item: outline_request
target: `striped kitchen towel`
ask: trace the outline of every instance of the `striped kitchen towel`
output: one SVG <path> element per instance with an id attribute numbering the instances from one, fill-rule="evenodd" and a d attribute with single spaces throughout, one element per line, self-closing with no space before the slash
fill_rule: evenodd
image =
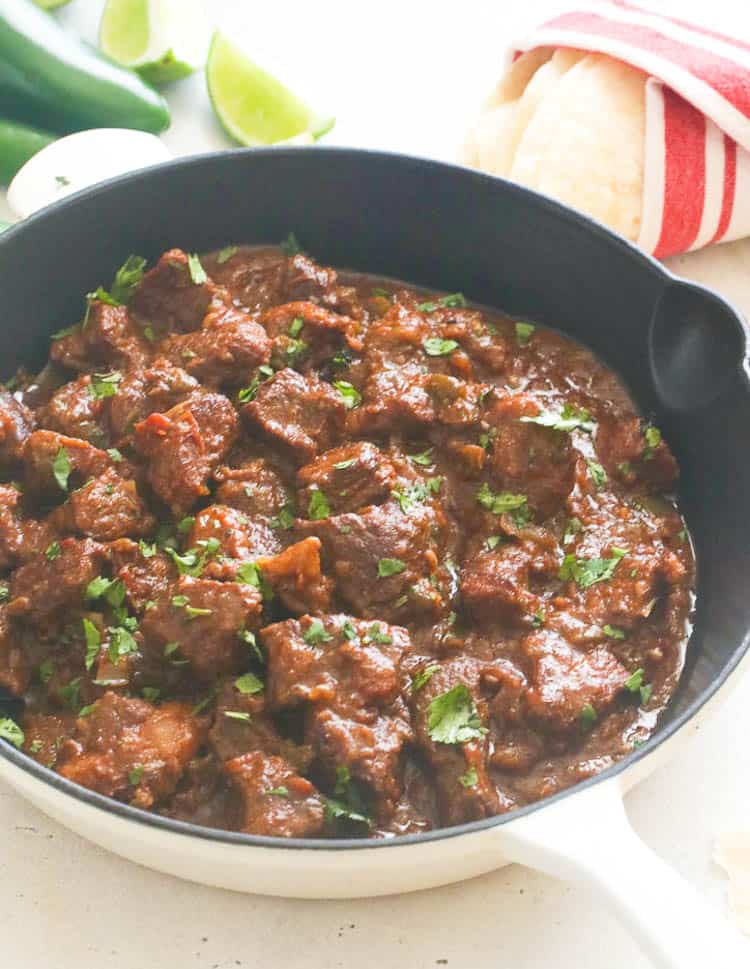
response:
<path id="1" fill-rule="evenodd" d="M 646 117 L 642 216 L 638 244 L 659 258 L 750 234 L 750 43 L 624 0 L 611 0 L 582 6 L 551 19 L 514 46 L 514 56 L 538 47 L 569 48 L 606 54 L 646 73 Z M 738 23 L 750 23 L 749 0 L 738 0 Z"/>

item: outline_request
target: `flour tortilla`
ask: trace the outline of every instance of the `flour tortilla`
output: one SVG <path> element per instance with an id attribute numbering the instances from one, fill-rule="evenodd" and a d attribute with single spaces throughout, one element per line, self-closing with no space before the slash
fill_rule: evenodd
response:
<path id="1" fill-rule="evenodd" d="M 641 217 L 644 162 L 645 109 L 645 77 L 643 73 L 604 55 L 589 53 L 563 74 L 553 86 L 547 87 L 520 139 L 508 174 L 511 179 L 557 198 L 586 212 L 632 240 L 638 239 Z"/>
<path id="2" fill-rule="evenodd" d="M 466 159 L 472 164 L 495 175 L 509 176 L 517 146 L 529 121 L 546 94 L 574 64 L 585 55 L 581 52 L 570 50 L 553 50 L 549 48 L 539 48 L 521 55 L 511 66 L 485 105 L 484 111 L 475 125 L 472 143 L 474 148 L 473 159 Z"/>

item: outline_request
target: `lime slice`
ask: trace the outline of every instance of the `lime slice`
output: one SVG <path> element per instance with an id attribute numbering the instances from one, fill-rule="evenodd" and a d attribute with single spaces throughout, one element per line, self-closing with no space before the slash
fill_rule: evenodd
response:
<path id="1" fill-rule="evenodd" d="M 249 59 L 218 30 L 214 35 L 209 52 L 206 70 L 208 90 L 215 113 L 227 133 L 242 145 L 252 146 L 267 145 L 289 140 L 302 141 L 319 138 L 330 130 L 335 122 L 333 118 L 323 118 L 316 114 L 279 81 Z"/>
<path id="2" fill-rule="evenodd" d="M 144 79 L 153 84 L 166 84 L 188 76 L 205 62 L 207 29 L 200 0 L 107 0 L 100 23 L 99 44 L 104 53 L 120 64 L 136 70 Z"/>

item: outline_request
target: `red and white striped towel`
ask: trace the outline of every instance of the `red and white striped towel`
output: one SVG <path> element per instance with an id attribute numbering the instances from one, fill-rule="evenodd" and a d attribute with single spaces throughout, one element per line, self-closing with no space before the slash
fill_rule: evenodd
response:
<path id="1" fill-rule="evenodd" d="M 750 44 L 624 0 L 606 0 L 566 12 L 542 25 L 515 47 L 516 54 L 538 47 L 565 47 L 605 53 L 647 73 L 643 208 L 638 245 L 659 258 L 750 234 Z M 739 0 L 738 10 L 743 9 L 747 0 Z"/>

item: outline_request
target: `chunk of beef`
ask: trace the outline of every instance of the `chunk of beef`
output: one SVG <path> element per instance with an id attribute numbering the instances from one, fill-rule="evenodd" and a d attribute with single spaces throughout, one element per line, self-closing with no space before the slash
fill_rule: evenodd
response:
<path id="1" fill-rule="evenodd" d="M 67 712 L 59 712 L 54 714 L 26 713 L 23 720 L 24 738 L 24 751 L 46 767 L 54 767 L 57 761 L 60 746 L 73 730 L 75 723 L 75 714 Z"/>
<path id="2" fill-rule="evenodd" d="M 211 467 L 204 440 L 197 422 L 191 411 L 187 410 L 173 417 L 155 412 L 135 426 L 135 447 L 148 460 L 147 475 L 149 483 L 158 496 L 172 511 L 176 517 L 181 517 L 202 497 L 209 493 L 207 482 L 210 475 Z"/>
<path id="3" fill-rule="evenodd" d="M 481 415 L 480 405 L 485 389 L 482 385 L 441 373 L 425 373 L 421 364 L 413 362 L 403 366 L 377 370 L 369 377 L 364 390 L 364 405 L 353 414 L 353 422 L 356 429 L 361 432 L 378 433 L 395 430 L 404 424 L 413 427 L 437 423 L 452 427 L 472 426 L 478 423 Z"/>
<path id="4" fill-rule="evenodd" d="M 233 579 L 242 563 L 255 559 L 262 555 L 275 554 L 282 546 L 272 528 L 262 522 L 254 522 L 241 512 L 229 506 L 214 504 L 196 514 L 187 542 L 189 548 L 205 548 L 207 542 L 219 541 L 219 552 L 207 562 L 202 574 L 207 578 Z"/>
<path id="5" fill-rule="evenodd" d="M 72 493 L 66 502 L 55 510 L 49 521 L 62 532 L 70 532 L 85 535 L 101 541 L 111 541 L 117 538 L 149 535 L 156 523 L 139 495 L 134 481 L 121 478 L 112 467 Z"/>
<path id="6" fill-rule="evenodd" d="M 388 715 L 373 709 L 351 708 L 343 714 L 328 707 L 316 709 L 310 713 L 306 735 L 315 752 L 317 761 L 330 778 L 336 778 L 344 768 L 356 784 L 363 785 L 379 822 L 383 823 L 391 817 L 403 790 L 400 761 L 404 745 L 414 739 L 407 708 L 400 701 Z"/>
<path id="7" fill-rule="evenodd" d="M 0 569 L 12 568 L 20 561 L 24 561 L 35 554 L 46 549 L 56 536 L 56 531 L 49 521 L 38 521 L 22 513 L 21 503 L 21 494 L 13 485 L 0 485 Z"/>
<path id="8" fill-rule="evenodd" d="M 144 546 L 124 537 L 112 543 L 109 550 L 112 562 L 113 573 L 124 585 L 128 602 L 139 613 L 145 609 L 147 604 L 165 596 L 168 591 L 177 580 L 178 572 L 171 558 L 162 552 L 154 550 L 148 544 Z"/>
<path id="9" fill-rule="evenodd" d="M 31 675 L 31 670 L 28 658 L 23 646 L 22 639 L 14 625 L 6 606 L 0 606 L 0 687 L 17 697 L 21 697 L 29 686 Z"/>
<path id="10" fill-rule="evenodd" d="M 0 395 L 0 463 L 4 466 L 14 465 L 22 459 L 25 444 L 35 427 L 36 420 L 32 412 L 23 404 L 17 400 L 9 393 L 2 391 Z"/>
<path id="11" fill-rule="evenodd" d="M 105 448 L 109 445 L 108 434 L 104 424 L 105 408 L 105 398 L 96 395 L 92 385 L 92 377 L 86 374 L 63 385 L 38 412 L 39 421 L 46 428 L 62 434 L 84 440 L 99 448 Z"/>
<path id="12" fill-rule="evenodd" d="M 248 462 L 237 468 L 221 467 L 217 469 L 214 476 L 220 483 L 216 491 L 216 497 L 218 501 L 241 511 L 255 522 L 273 522 L 286 507 L 288 510 L 290 497 L 280 473 L 264 458 L 258 458 Z"/>
<path id="13" fill-rule="evenodd" d="M 85 372 L 96 370 L 117 368 L 128 370 L 144 365 L 151 353 L 151 346 L 144 337 L 141 329 L 132 318 L 126 306 L 113 305 L 94 298 L 89 304 L 84 322 L 63 337 L 52 342 L 50 354 L 52 360 L 67 368 Z"/>
<path id="14" fill-rule="evenodd" d="M 494 332 L 485 321 L 481 313 L 474 310 L 446 307 L 439 307 L 429 314 L 431 324 L 438 328 L 443 338 L 456 340 L 471 359 L 489 370 L 492 374 L 502 374 L 506 370 L 509 354 L 507 345 L 503 337 Z"/>
<path id="15" fill-rule="evenodd" d="M 374 445 L 368 442 L 360 442 L 342 446 L 326 452 L 311 463 L 301 468 L 297 473 L 298 505 L 299 509 L 308 509 L 315 490 L 325 495 L 332 514 L 355 511 L 368 505 L 379 503 L 387 499 L 395 485 L 396 475 L 392 462 Z"/>
<path id="16" fill-rule="evenodd" d="M 211 278 L 202 283 L 195 283 L 192 277 L 187 255 L 179 249 L 173 249 L 164 253 L 153 268 L 146 273 L 131 299 L 130 306 L 134 313 L 160 333 L 169 330 L 189 331 L 198 329 L 214 298 L 221 293 Z"/>
<path id="17" fill-rule="evenodd" d="M 87 538 L 81 540 L 66 538 L 60 542 L 60 553 L 52 559 L 42 552 L 33 556 L 13 573 L 10 586 L 10 608 L 13 615 L 22 616 L 34 626 L 44 627 L 52 617 L 69 609 L 77 610 L 82 607 L 84 594 L 88 584 L 100 574 L 106 558 L 106 551 L 103 546 Z"/>
<path id="18" fill-rule="evenodd" d="M 165 412 L 191 395 L 198 387 L 198 382 L 182 369 L 172 365 L 161 357 L 144 370 L 137 370 L 125 375 L 118 387 L 117 394 L 109 399 L 109 411 L 108 415 L 112 438 L 117 441 L 131 433 L 136 423 L 155 412 Z"/>
<path id="19" fill-rule="evenodd" d="M 414 504 L 408 513 L 403 512 L 395 501 L 383 505 L 371 507 L 359 514 L 348 513 L 312 522 L 297 521 L 297 529 L 304 533 L 313 533 L 320 537 L 324 552 L 324 568 L 334 578 L 338 595 L 359 615 L 369 618 L 394 618 L 398 616 L 403 596 L 407 596 L 412 613 L 434 613 L 446 609 L 449 599 L 439 580 L 441 571 L 439 550 L 434 533 L 439 530 L 439 522 L 433 509 L 428 504 Z"/>
<path id="20" fill-rule="evenodd" d="M 259 590 L 249 585 L 196 578 L 184 575 L 172 589 L 158 598 L 154 607 L 146 611 L 140 627 L 149 648 L 162 655 L 167 644 L 178 644 L 173 650 L 189 661 L 194 675 L 204 682 L 238 670 L 242 661 L 244 648 L 239 635 L 243 630 L 258 628 L 261 611 L 261 596 Z"/>
<path id="21" fill-rule="evenodd" d="M 278 372 L 260 386 L 256 398 L 242 407 L 243 417 L 253 426 L 257 426 L 273 439 L 284 443 L 301 462 L 309 461 L 320 451 L 324 451 L 333 445 L 344 428 L 346 409 L 341 395 L 330 386 L 313 375 L 305 376 L 288 368 Z"/>
<path id="22" fill-rule="evenodd" d="M 290 546 L 273 557 L 261 557 L 257 562 L 264 579 L 291 612 L 300 614 L 305 612 L 318 613 L 327 611 L 330 606 L 332 583 L 321 571 L 320 552 L 321 543 L 317 537 L 312 536 Z"/>
<path id="23" fill-rule="evenodd" d="M 426 683 L 416 690 L 412 690 L 411 705 L 417 745 L 432 768 L 442 823 L 450 826 L 499 813 L 505 807 L 487 771 L 488 741 L 479 731 L 488 727 L 489 714 L 487 703 L 480 692 L 481 664 L 466 655 L 439 664 Z M 459 698 L 462 711 L 466 709 L 467 716 L 463 718 L 476 724 L 474 735 L 462 743 L 446 743 L 433 737 L 434 729 L 431 725 L 431 712 L 435 710 L 434 704 L 451 691 L 460 687 L 465 691 Z"/>
<path id="24" fill-rule="evenodd" d="M 31 491 L 49 498 L 61 498 L 66 493 L 55 475 L 55 462 L 58 461 L 58 466 L 69 464 L 70 471 L 67 480 L 67 490 L 71 491 L 92 477 L 102 474 L 112 463 L 106 452 L 98 449 L 85 441 L 46 430 L 39 430 L 32 433 L 27 441 L 24 453 L 25 482 Z"/>
<path id="25" fill-rule="evenodd" d="M 189 411 L 194 416 L 204 441 L 208 458 L 212 469 L 226 456 L 239 436 L 239 419 L 233 406 L 225 396 L 219 393 L 199 389 L 166 413 L 170 417 L 177 417 Z"/>
<path id="26" fill-rule="evenodd" d="M 307 364 L 315 367 L 335 354 L 354 321 L 308 301 L 296 301 L 272 308 L 261 317 L 261 321 L 273 343 L 273 360 L 280 367 L 286 366 L 290 356 L 295 357 L 302 353 Z"/>
<path id="27" fill-rule="evenodd" d="M 276 710 L 296 706 L 304 702 L 336 708 L 345 713 L 367 706 L 385 706 L 394 702 L 400 690 L 398 666 L 401 657 L 410 647 L 410 640 L 406 629 L 377 622 L 371 623 L 336 613 L 319 619 L 309 616 L 277 623 L 264 628 L 259 635 L 267 656 L 267 697 L 270 708 Z"/>
<path id="28" fill-rule="evenodd" d="M 262 310 L 282 302 L 286 285 L 288 260 L 281 250 L 274 248 L 251 248 L 240 246 L 235 253 L 220 262 L 216 256 L 209 256 L 204 261 L 205 268 L 215 282 L 227 289 L 232 299 L 250 311 Z"/>
<path id="29" fill-rule="evenodd" d="M 461 573 L 461 596 L 466 607 L 478 620 L 514 622 L 534 615 L 540 607 L 540 598 L 530 587 L 530 577 L 556 574 L 559 562 L 556 550 L 527 542 L 501 545 L 494 550 L 481 552 L 466 562 Z"/>
<path id="30" fill-rule="evenodd" d="M 589 705 L 599 717 L 608 710 L 617 696 L 624 688 L 629 675 L 628 671 L 604 645 L 587 652 L 575 649 L 553 631 L 541 630 L 523 639 L 522 647 L 532 666 L 530 686 L 525 696 L 526 705 L 531 716 L 556 730 L 565 730 L 581 722 L 582 713 Z"/>
<path id="31" fill-rule="evenodd" d="M 298 771 L 307 770 L 312 758 L 312 751 L 309 745 L 296 743 L 292 740 L 281 736 L 266 709 L 266 703 L 262 686 L 258 692 L 248 693 L 246 679 L 240 678 L 227 680 L 221 687 L 216 699 L 214 722 L 209 734 L 209 739 L 217 757 L 222 761 L 227 761 L 246 753 L 257 750 L 284 758 Z"/>
<path id="32" fill-rule="evenodd" d="M 300 252 L 295 255 L 289 260 L 286 290 L 288 297 L 295 300 L 302 300 L 324 296 L 336 286 L 338 276 L 335 270 L 329 267 L 323 267 L 314 262 L 308 255 Z"/>
<path id="33" fill-rule="evenodd" d="M 528 394 L 517 394 L 494 400 L 485 413 L 486 420 L 495 433 L 491 445 L 490 467 L 501 489 L 514 493 L 525 493 L 531 508 L 543 519 L 557 512 L 573 488 L 575 478 L 575 453 L 571 447 L 570 434 L 521 420 L 528 417 L 537 417 L 543 411 L 539 403 Z"/>
<path id="34" fill-rule="evenodd" d="M 325 819 L 325 807 L 322 799 L 310 781 L 298 775 L 288 762 L 281 757 L 270 755 L 255 751 L 229 761 L 225 766 L 225 772 L 236 794 L 236 828 L 246 833 L 279 837 L 312 837 L 322 833 Z"/>
<path id="35" fill-rule="evenodd" d="M 678 465 L 670 449 L 657 429 L 645 423 L 638 417 L 625 418 L 619 415 L 599 422 L 596 438 L 596 447 L 602 463 L 609 474 L 631 484 L 639 483 L 656 492 L 668 492 L 674 489 L 679 473 Z"/>
<path id="36" fill-rule="evenodd" d="M 160 345 L 160 352 L 177 365 L 184 367 L 186 371 L 203 382 L 218 386 L 224 383 L 237 383 L 247 380 L 252 371 L 260 365 L 268 363 L 271 353 L 271 343 L 263 327 L 246 314 L 235 309 L 221 305 L 217 309 L 209 311 L 201 329 L 187 334 L 171 336 Z"/>
<path id="37" fill-rule="evenodd" d="M 77 719 L 74 737 L 62 744 L 59 755 L 58 770 L 65 777 L 107 796 L 127 799 L 136 806 L 148 809 L 159 803 L 173 792 L 190 759 L 195 756 L 203 738 L 204 731 L 198 718 L 192 715 L 190 704 L 169 701 L 158 707 L 144 701 L 120 696 L 108 691 L 96 704 L 88 717 Z"/>

